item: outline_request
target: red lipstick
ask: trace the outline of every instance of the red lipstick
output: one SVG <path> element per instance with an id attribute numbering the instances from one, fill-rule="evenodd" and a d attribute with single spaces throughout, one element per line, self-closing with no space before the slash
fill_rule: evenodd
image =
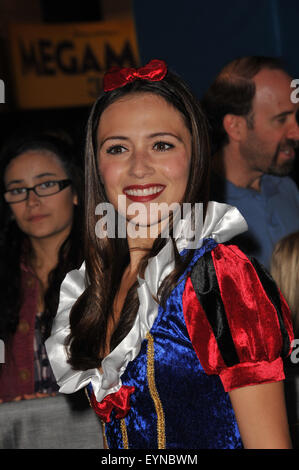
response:
<path id="1" fill-rule="evenodd" d="M 41 220 L 46 217 L 48 216 L 46 215 L 34 215 L 36 216 L 32 216 L 27 219 L 30 222 L 37 222 Z"/>
<path id="2" fill-rule="evenodd" d="M 143 185 L 131 185 L 124 188 L 123 191 L 127 198 L 134 202 L 147 202 L 152 200 L 158 197 L 164 190 L 166 186 L 161 184 L 147 184 Z"/>

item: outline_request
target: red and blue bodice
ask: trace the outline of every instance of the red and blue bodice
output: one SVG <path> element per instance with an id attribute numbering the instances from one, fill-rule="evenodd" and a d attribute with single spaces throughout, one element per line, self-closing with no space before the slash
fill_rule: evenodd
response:
<path id="1" fill-rule="evenodd" d="M 92 406 L 105 423 L 105 436 L 109 448 L 126 448 L 149 449 L 163 448 L 190 449 L 231 449 L 243 447 L 240 434 L 228 392 L 235 388 L 280 380 L 284 378 L 282 357 L 290 352 L 292 332 L 289 310 L 272 279 L 258 263 L 249 260 L 237 247 L 218 244 L 212 239 L 206 239 L 200 249 L 195 250 L 193 260 L 167 300 L 165 309 L 159 306 L 157 316 L 142 342 L 138 355 L 128 363 L 121 377 L 122 386 L 118 392 L 107 395 L 101 403 L 97 403 L 90 384 L 87 388 Z"/>

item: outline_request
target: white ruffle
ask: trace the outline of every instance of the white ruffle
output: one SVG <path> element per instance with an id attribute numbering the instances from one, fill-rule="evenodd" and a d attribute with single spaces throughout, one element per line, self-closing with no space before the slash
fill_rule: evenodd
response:
<path id="1" fill-rule="evenodd" d="M 61 286 L 58 311 L 53 324 L 51 336 L 46 340 L 46 348 L 51 365 L 58 384 L 62 393 L 73 393 L 84 387 L 91 382 L 97 401 L 101 402 L 107 395 L 118 391 L 122 387 L 121 377 L 130 361 L 134 360 L 140 351 L 141 345 L 147 333 L 151 328 L 158 313 L 158 305 L 154 299 L 162 281 L 174 268 L 174 257 L 172 243 L 170 239 L 156 257 L 150 259 L 144 273 L 144 279 L 138 278 L 139 286 L 137 290 L 140 305 L 132 328 L 128 334 L 111 353 L 104 358 L 101 365 L 103 373 L 96 368 L 83 371 L 75 371 L 67 362 L 67 353 L 65 343 L 66 339 L 70 332 L 69 315 L 73 305 L 87 287 L 84 262 L 79 270 L 74 270 L 67 274 Z M 199 239 L 212 238 L 218 243 L 222 243 L 247 230 L 247 225 L 244 218 L 236 208 L 228 205 L 214 202 L 209 203 L 204 225 L 201 229 Z M 176 242 L 179 253 L 190 244 L 184 237 L 177 237 Z"/>

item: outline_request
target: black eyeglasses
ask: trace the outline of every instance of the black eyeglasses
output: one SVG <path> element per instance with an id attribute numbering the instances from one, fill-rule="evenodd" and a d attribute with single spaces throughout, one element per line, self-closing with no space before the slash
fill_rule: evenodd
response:
<path id="1" fill-rule="evenodd" d="M 47 181 L 38 184 L 32 187 L 14 188 L 4 192 L 4 197 L 7 203 L 12 204 L 24 201 L 28 199 L 29 193 L 32 189 L 37 196 L 41 197 L 45 197 L 53 195 L 61 191 L 65 188 L 71 185 L 72 181 L 69 179 L 63 179 L 65 180 L 53 181 Z"/>

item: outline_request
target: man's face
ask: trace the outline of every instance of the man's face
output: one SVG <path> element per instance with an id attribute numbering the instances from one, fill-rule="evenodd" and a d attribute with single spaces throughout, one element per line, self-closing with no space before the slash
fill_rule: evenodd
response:
<path id="1" fill-rule="evenodd" d="M 253 124 L 252 128 L 248 127 L 246 136 L 240 144 L 240 150 L 241 154 L 246 160 L 251 170 L 259 172 L 283 176 L 288 174 L 292 169 L 295 157 L 295 148 L 299 139 L 299 128 L 296 121 L 296 112 L 299 106 L 292 103 L 290 97 L 293 90 L 290 86 L 291 79 L 287 74 L 280 70 L 263 69 L 253 79 L 256 86 L 256 93 L 253 102 Z"/>

